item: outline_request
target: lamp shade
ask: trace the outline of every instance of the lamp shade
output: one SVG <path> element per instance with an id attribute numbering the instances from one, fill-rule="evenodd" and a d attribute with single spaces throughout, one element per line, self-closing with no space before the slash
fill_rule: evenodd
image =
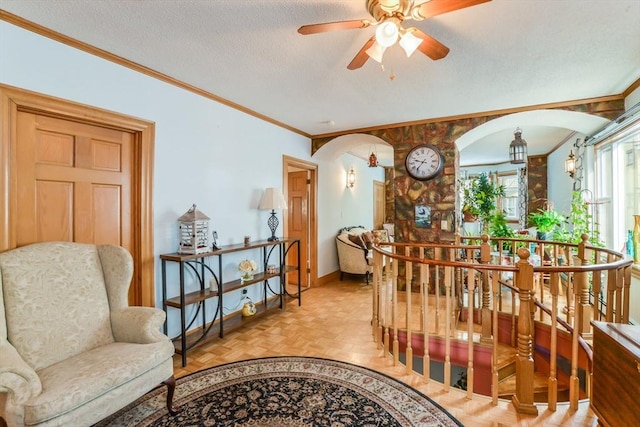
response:
<path id="1" fill-rule="evenodd" d="M 375 32 L 375 36 L 377 43 L 386 48 L 391 46 L 397 41 L 399 32 L 398 25 L 394 22 L 389 20 L 382 23 L 378 25 Z"/>
<path id="2" fill-rule="evenodd" d="M 410 57 L 419 46 L 422 42 L 424 40 L 413 35 L 412 31 L 407 30 L 401 37 L 399 44 L 404 50 L 407 56 Z"/>
<path id="3" fill-rule="evenodd" d="M 266 188 L 261 199 L 259 206 L 259 210 L 280 210 L 287 209 L 287 204 L 280 188 Z"/>
<path id="4" fill-rule="evenodd" d="M 386 48 L 381 45 L 377 42 L 374 42 L 374 44 L 366 50 L 366 54 L 377 62 L 382 63 L 383 55 L 386 49 Z"/>

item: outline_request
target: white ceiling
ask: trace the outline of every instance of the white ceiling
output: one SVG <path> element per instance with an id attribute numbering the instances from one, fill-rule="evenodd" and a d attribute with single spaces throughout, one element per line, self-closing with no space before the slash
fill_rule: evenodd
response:
<path id="1" fill-rule="evenodd" d="M 496 0 L 406 25 L 414 25 L 450 48 L 448 56 L 436 62 L 418 52 L 408 59 L 397 45 L 385 52 L 385 71 L 371 58 L 361 69 L 350 71 L 346 67 L 375 29 L 347 30 L 302 36 L 296 32 L 301 25 L 335 21 L 370 18 L 363 0 L 135 0 L 105 1 L 82 0 L 0 0 L 0 9 L 165 74 L 312 136 L 375 126 L 605 96 L 622 93 L 640 77 L 640 0 Z M 514 130 L 510 128 L 489 136 L 462 151 L 463 163 L 491 163 L 503 161 Z M 528 141 L 530 154 L 545 154 L 570 136 L 573 130 L 555 127 L 527 129 L 523 122 L 523 138 Z"/>

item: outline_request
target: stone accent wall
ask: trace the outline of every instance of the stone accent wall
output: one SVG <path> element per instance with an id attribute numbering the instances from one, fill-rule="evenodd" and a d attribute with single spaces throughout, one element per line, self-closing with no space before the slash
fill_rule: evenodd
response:
<path id="1" fill-rule="evenodd" d="M 385 167 L 385 223 L 394 223 L 395 219 L 395 196 L 393 184 L 394 178 L 394 167 Z"/>
<path id="2" fill-rule="evenodd" d="M 537 211 L 540 208 L 546 207 L 547 197 L 547 190 L 548 186 L 547 179 L 547 155 L 543 156 L 529 156 L 527 166 L 528 190 L 528 211 L 529 213 Z"/>

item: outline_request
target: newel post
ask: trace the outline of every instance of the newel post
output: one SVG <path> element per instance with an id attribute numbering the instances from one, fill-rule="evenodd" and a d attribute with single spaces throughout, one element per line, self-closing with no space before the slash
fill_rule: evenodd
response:
<path id="1" fill-rule="evenodd" d="M 590 323 L 593 318 L 593 311 L 589 299 L 589 290 L 588 273 L 582 271 L 574 273 L 574 293 L 578 296 L 575 309 L 576 311 L 576 322 L 575 326 L 580 334 L 586 334 L 590 332 L 591 328 Z M 583 266 L 590 265 L 591 251 L 587 248 L 588 238 L 588 234 L 582 234 L 581 238 L 582 240 L 578 247 L 578 252 L 577 256 Z M 598 296 L 596 294 L 596 305 Z"/>
<path id="2" fill-rule="evenodd" d="M 512 402 L 517 412 L 522 413 L 537 415 L 538 410 L 534 403 L 534 375 L 533 342 L 532 334 L 533 324 L 531 313 L 532 307 L 533 267 L 528 260 L 530 253 L 526 248 L 520 248 L 517 253 L 520 259 L 516 265 L 518 269 L 515 274 L 515 282 L 519 292 L 519 306 L 516 365 L 516 393 L 512 398 Z"/>

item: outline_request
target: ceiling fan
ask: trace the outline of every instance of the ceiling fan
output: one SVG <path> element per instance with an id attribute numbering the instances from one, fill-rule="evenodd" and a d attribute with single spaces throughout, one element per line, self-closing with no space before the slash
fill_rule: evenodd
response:
<path id="1" fill-rule="evenodd" d="M 366 7 L 373 19 L 352 20 L 306 25 L 300 27 L 298 31 L 301 35 L 306 35 L 345 29 L 361 29 L 376 26 L 376 32 L 363 46 L 347 67 L 351 71 L 363 66 L 369 57 L 381 63 L 384 50 L 398 41 L 409 57 L 417 49 L 432 59 L 437 60 L 445 57 L 449 53 L 449 48 L 416 27 L 403 28 L 402 23 L 407 19 L 412 19 L 417 21 L 487 2 L 492 0 L 429 0 L 421 2 L 410 0 L 366 0 Z"/>

